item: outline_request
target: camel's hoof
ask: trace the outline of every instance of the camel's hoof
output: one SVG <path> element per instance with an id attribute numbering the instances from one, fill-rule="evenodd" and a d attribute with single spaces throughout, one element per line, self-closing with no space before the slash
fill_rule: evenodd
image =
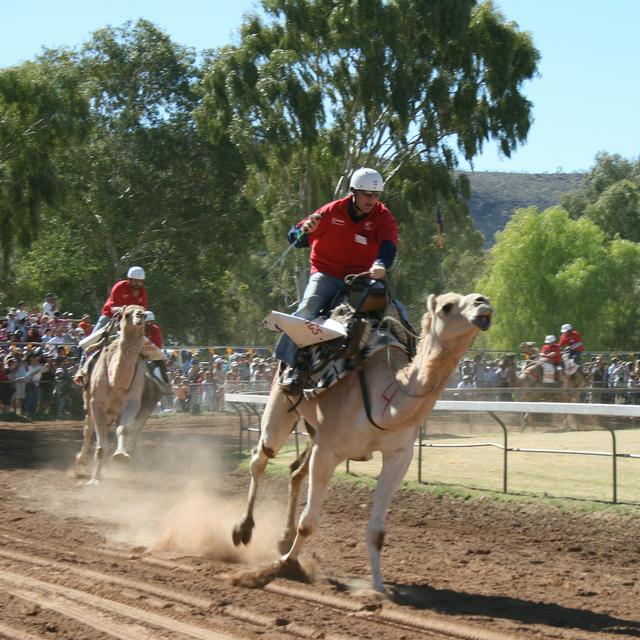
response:
<path id="1" fill-rule="evenodd" d="M 284 556 L 291 548 L 293 544 L 293 538 L 285 536 L 279 540 L 278 545 L 278 551 Z"/>
<path id="2" fill-rule="evenodd" d="M 76 467 L 74 470 L 74 474 L 76 478 L 81 479 L 89 478 L 90 474 L 87 468 L 81 467 Z"/>
<path id="3" fill-rule="evenodd" d="M 130 461 L 130 455 L 126 451 L 122 450 L 116 450 L 112 456 L 112 460 L 113 460 L 119 463 L 128 464 Z"/>
<path id="4" fill-rule="evenodd" d="M 86 483 L 86 486 L 99 486 L 100 484 L 100 480 L 93 478 Z"/>
<path id="5" fill-rule="evenodd" d="M 245 520 L 241 523 L 235 526 L 232 532 L 232 537 L 234 545 L 238 547 L 241 543 L 246 546 L 250 542 L 254 525 L 253 518 Z"/>
<path id="6" fill-rule="evenodd" d="M 305 583 L 312 583 L 314 579 L 314 567 L 304 568 L 298 559 L 285 558 L 281 558 L 279 562 L 279 566 L 276 576 Z"/>

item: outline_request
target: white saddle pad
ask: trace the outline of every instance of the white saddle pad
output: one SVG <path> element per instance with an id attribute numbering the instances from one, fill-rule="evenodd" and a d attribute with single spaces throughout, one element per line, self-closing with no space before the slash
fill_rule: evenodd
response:
<path id="1" fill-rule="evenodd" d="M 347 335 L 345 327 L 340 323 L 330 318 L 317 322 L 297 317 L 293 315 L 272 311 L 264 320 L 265 326 L 271 330 L 281 331 L 287 334 L 293 341 L 300 348 L 339 338 L 343 338 Z"/>

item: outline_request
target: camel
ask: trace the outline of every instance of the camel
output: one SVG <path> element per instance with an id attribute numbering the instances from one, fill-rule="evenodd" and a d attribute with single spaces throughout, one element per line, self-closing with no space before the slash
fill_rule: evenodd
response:
<path id="1" fill-rule="evenodd" d="M 513 387 L 518 387 L 529 390 L 516 399 L 526 402 L 561 402 L 568 403 L 581 401 L 578 391 L 584 389 L 588 384 L 588 373 L 581 366 L 571 375 L 562 370 L 558 374 L 559 380 L 552 384 L 543 382 L 543 372 L 542 365 L 536 360 L 532 360 L 520 374 L 514 374 L 511 383 Z M 561 428 L 565 429 L 571 426 L 577 429 L 577 421 L 574 416 L 564 415 Z M 520 429 L 523 431 L 532 423 L 533 415 L 526 413 L 522 415 Z"/>
<path id="2" fill-rule="evenodd" d="M 145 375 L 145 382 L 139 410 L 130 426 L 125 430 L 120 430 L 119 453 L 115 460 L 127 463 L 137 445 L 140 434 L 149 417 L 156 408 L 163 394 L 157 383 L 153 381 L 150 375 Z M 75 476 L 81 478 L 89 477 L 88 469 L 88 451 L 93 431 L 86 420 L 83 429 L 83 444 L 81 450 L 76 457 L 76 463 Z"/>
<path id="3" fill-rule="evenodd" d="M 377 352 L 364 362 L 360 373 L 353 372 L 315 398 L 297 400 L 284 393 L 274 378 L 261 424 L 261 437 L 251 459 L 250 473 L 251 477 L 246 511 L 243 518 L 235 527 L 232 535 L 234 544 L 249 544 L 254 526 L 253 512 L 259 483 L 269 459 L 273 458 L 286 441 L 300 416 L 304 418 L 312 441 L 310 454 L 293 473 L 288 506 L 288 521 L 281 546 L 286 551 L 279 561 L 279 569 L 296 571 L 299 567 L 298 558 L 304 543 L 317 528 L 322 504 L 330 480 L 338 464 L 346 460 L 369 460 L 375 450 L 382 452 L 383 464 L 374 497 L 373 511 L 367 527 L 366 536 L 374 590 L 385 593 L 380 563 L 380 554 L 384 536 L 384 524 L 393 496 L 412 461 L 414 445 L 420 425 L 431 411 L 452 372 L 479 332 L 489 328 L 493 311 L 486 296 L 475 293 L 464 296 L 452 292 L 438 296 L 430 295 L 422 322 L 422 337 L 412 360 L 400 349 Z M 299 489 L 308 469 L 310 476 L 307 502 L 293 536 L 296 505 Z M 365 388 L 369 403 L 363 402 Z"/>
<path id="4" fill-rule="evenodd" d="M 98 484 L 100 480 L 103 460 L 107 446 L 107 435 L 110 427 L 118 420 L 117 433 L 117 448 L 112 458 L 125 461 L 129 459 L 125 446 L 127 431 L 139 412 L 145 384 L 145 374 L 146 366 L 144 360 L 140 357 L 144 342 L 145 318 L 145 308 L 135 305 L 128 305 L 122 309 L 119 324 L 119 333 L 117 338 L 97 356 L 90 372 L 88 381 L 83 390 L 86 419 L 82 448 L 76 457 L 76 474 L 81 476 L 87 460 L 87 453 L 92 434 L 95 430 L 96 443 L 92 476 L 88 484 Z"/>

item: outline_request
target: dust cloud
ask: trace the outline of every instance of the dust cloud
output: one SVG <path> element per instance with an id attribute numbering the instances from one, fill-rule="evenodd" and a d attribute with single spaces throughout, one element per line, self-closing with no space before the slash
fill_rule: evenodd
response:
<path id="1" fill-rule="evenodd" d="M 129 466 L 120 466 L 107 455 L 101 483 L 97 486 L 89 486 L 73 478 L 73 468 L 68 471 L 65 485 L 50 486 L 42 479 L 31 486 L 23 485 L 20 490 L 37 507 L 66 518 L 92 519 L 97 529 L 110 545 L 144 547 L 152 551 L 174 556 L 189 555 L 207 557 L 232 563 L 240 563 L 274 559 L 277 555 L 277 541 L 285 525 L 285 505 L 271 501 L 258 502 L 255 516 L 256 526 L 250 546 L 235 548 L 231 538 L 232 527 L 242 518 L 249 481 L 248 471 L 241 495 L 229 497 L 225 494 L 225 476 L 234 471 L 237 463 L 220 453 L 213 443 L 210 429 L 176 427 L 142 433 L 141 441 L 135 450 L 130 450 L 131 460 Z"/>

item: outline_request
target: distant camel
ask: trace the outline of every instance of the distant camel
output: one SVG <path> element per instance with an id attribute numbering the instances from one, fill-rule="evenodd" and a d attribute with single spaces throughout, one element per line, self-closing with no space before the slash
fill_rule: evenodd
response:
<path id="1" fill-rule="evenodd" d="M 89 484 L 97 484 L 100 480 L 103 460 L 107 446 L 107 435 L 110 427 L 119 419 L 117 428 L 118 446 L 113 458 L 123 457 L 128 460 L 128 455 L 123 446 L 127 428 L 132 424 L 140 409 L 145 383 L 145 374 L 146 366 L 141 354 L 144 342 L 145 320 L 145 308 L 135 305 L 128 305 L 122 309 L 119 324 L 119 334 L 113 342 L 102 350 L 90 368 L 89 378 L 83 391 L 86 419 L 82 448 L 76 457 L 76 475 L 82 475 L 87 461 L 87 454 L 92 434 L 95 430 L 96 442 L 93 471 Z"/>
<path id="2" fill-rule="evenodd" d="M 528 361 L 521 373 L 514 376 L 511 386 L 523 389 L 522 394 L 516 399 L 526 402 L 561 402 L 568 403 L 581 401 L 580 391 L 586 388 L 589 382 L 589 373 L 582 367 L 578 367 L 573 373 L 569 374 L 563 369 L 556 373 L 556 381 L 552 383 L 544 382 L 543 367 L 539 358 Z M 578 424 L 575 416 L 564 415 L 561 428 L 578 428 Z M 533 414 L 523 413 L 521 420 L 521 432 L 532 423 Z"/>
<path id="3" fill-rule="evenodd" d="M 317 528 L 321 507 L 328 484 L 338 464 L 346 459 L 369 460 L 374 451 L 382 451 L 383 463 L 374 498 L 373 512 L 366 533 L 374 589 L 383 592 L 384 586 L 380 565 L 380 553 L 384 536 L 384 524 L 394 493 L 409 467 L 420 425 L 433 408 L 450 375 L 479 332 L 489 328 L 493 311 L 487 298 L 476 293 L 465 296 L 454 293 L 429 296 L 416 355 L 410 362 L 404 352 L 398 349 L 379 352 L 363 362 L 362 374 L 353 372 L 314 399 L 304 399 L 297 405 L 274 381 L 262 420 L 260 440 L 251 460 L 251 479 L 246 514 L 232 532 L 235 545 L 249 543 L 254 525 L 253 514 L 258 485 L 267 463 L 286 442 L 300 414 L 308 425 L 313 443 L 310 455 L 296 472 L 289 496 L 288 521 L 284 539 L 288 550 L 280 560 L 279 568 L 296 568 L 298 557 L 304 542 Z M 308 500 L 299 520 L 295 537 L 292 544 L 296 503 L 301 483 L 308 469 L 310 474 Z M 363 397 L 366 392 L 370 406 L 366 407 Z"/>

